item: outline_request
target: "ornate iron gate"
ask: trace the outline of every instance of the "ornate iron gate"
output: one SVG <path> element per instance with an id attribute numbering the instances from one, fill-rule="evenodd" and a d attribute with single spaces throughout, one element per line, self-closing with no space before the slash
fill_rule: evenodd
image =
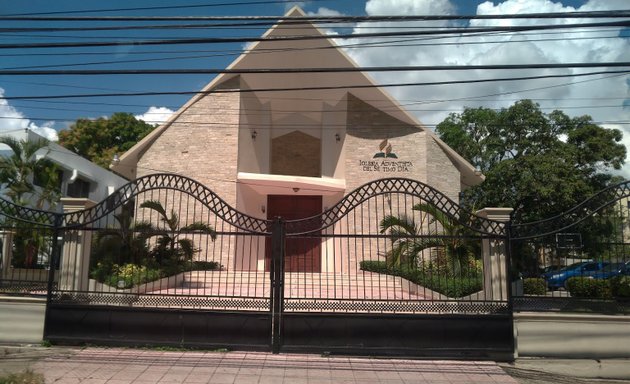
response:
<path id="1" fill-rule="evenodd" d="M 316 351 L 320 352 L 508 359 L 513 358 L 513 325 L 506 263 L 509 223 L 490 220 L 465 211 L 437 190 L 414 180 L 393 178 L 375 181 L 359 187 L 321 215 L 305 219 L 276 223 L 293 243 L 318 241 L 321 249 L 321 273 L 302 272 L 278 274 L 281 304 L 275 351 Z"/>
<path id="2" fill-rule="evenodd" d="M 106 200 L 90 207 L 81 200 L 62 214 L 26 210 L 15 206 L 13 220 L 33 223 L 45 221 L 51 245 L 51 259 L 60 269 L 50 268 L 47 281 L 48 303 L 44 337 L 54 342 L 142 345 L 157 344 L 195 347 L 345 353 L 510 359 L 513 355 L 513 328 L 507 264 L 509 260 L 509 222 L 495 221 L 466 212 L 441 193 L 421 183 L 406 179 L 381 179 L 360 187 L 317 216 L 296 220 L 254 218 L 237 211 L 211 191 L 189 178 L 161 173 L 141 178 L 119 189 Z M 272 247 L 271 266 L 266 266 L 266 243 Z M 290 271 L 285 269 L 285 255 L 292 258 Z M 317 271 L 300 265 L 318 265 Z"/>

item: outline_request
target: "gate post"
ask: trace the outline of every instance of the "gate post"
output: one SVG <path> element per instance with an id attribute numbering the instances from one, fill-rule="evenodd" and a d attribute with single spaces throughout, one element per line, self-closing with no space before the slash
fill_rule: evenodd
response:
<path id="1" fill-rule="evenodd" d="M 0 246 L 0 279 L 11 280 L 10 272 L 12 255 L 13 231 L 7 230 L 2 230 L 0 233 L 0 239 L 2 243 Z"/>
<path id="2" fill-rule="evenodd" d="M 284 294 L 284 265 L 285 243 L 285 224 L 283 218 L 275 217 L 272 227 L 272 253 L 271 257 L 272 261 L 270 270 L 271 276 L 271 285 L 272 289 L 271 294 L 272 319 L 271 340 L 272 353 L 278 354 L 280 351 L 282 332 L 282 315 L 284 304 L 283 298 Z"/>
<path id="3" fill-rule="evenodd" d="M 92 235 L 91 231 L 78 229 L 74 230 L 66 231 L 64 239 L 63 253 L 59 270 L 59 290 L 85 291 L 88 289 L 89 277 L 88 278 L 91 247 L 91 239 Z M 85 198 L 62 198 L 63 210 L 64 214 L 90 208 L 94 206 L 95 202 Z"/>
<path id="4" fill-rule="evenodd" d="M 482 239 L 483 269 L 483 285 L 485 298 L 489 300 L 509 300 L 508 279 L 508 248 L 509 234 L 506 229 L 505 235 L 500 238 Z M 512 208 L 486 208 L 477 211 L 477 215 L 483 218 L 500 222 L 509 223 Z"/>

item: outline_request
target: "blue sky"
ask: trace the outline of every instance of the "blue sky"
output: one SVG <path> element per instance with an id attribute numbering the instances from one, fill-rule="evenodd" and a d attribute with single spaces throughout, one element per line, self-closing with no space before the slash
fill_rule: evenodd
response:
<path id="1" fill-rule="evenodd" d="M 392 94 L 431 128 L 452 112 L 459 112 L 464 106 L 497 108 L 506 107 L 521 98 L 533 98 L 548 112 L 557 107 L 572 115 L 591 114 L 597 122 L 629 132 L 625 141 L 630 144 L 630 112 L 628 108 L 628 75 L 606 77 L 519 82 L 502 82 L 453 87 L 409 87 L 391 90 Z M 630 61 L 630 45 L 628 34 L 617 29 L 549 34 L 531 34 L 470 38 L 452 38 L 447 45 L 437 41 L 421 44 L 414 48 L 395 46 L 370 49 L 349 49 L 350 56 L 362 66 L 384 65 L 505 64 L 605 61 Z M 589 10 L 630 9 L 630 2 L 623 0 L 509 0 L 488 2 L 465 0 L 321 0 L 262 4 L 89 13 L 74 13 L 70 15 L 127 16 L 231 16 L 282 15 L 292 4 L 298 4 L 308 13 L 327 15 L 428 14 L 522 13 Z M 153 68 L 225 68 L 242 50 L 245 44 L 238 44 L 35 49 L 0 49 L 0 69 L 130 69 Z M 79 117 L 94 118 L 120 111 L 143 115 L 150 109 L 165 112 L 151 116 L 162 118 L 186 102 L 190 96 L 145 96 L 48 100 L 0 100 L 0 132 L 28 126 L 52 135 Z M 0 87 L 5 97 L 138 91 L 198 91 L 212 79 L 213 75 L 55 76 L 0 76 Z M 3 44 L 14 43 L 89 41 L 195 37 L 260 36 L 269 26 L 254 29 L 153 31 L 28 32 L 0 32 Z M 30 0 L 26 1 L 0 1 L 0 15 L 182 5 L 204 5 L 247 2 L 243 0 L 184 0 L 176 2 L 163 0 L 111 1 L 69 1 Z M 460 79 L 462 73 L 414 73 L 404 74 L 372 73 L 378 82 L 413 81 Z M 115 24 L 100 22 L 52 22 L 4 21 L 1 27 L 70 27 L 96 25 L 105 26 Z M 517 73 L 481 72 L 465 75 L 483 77 L 538 74 L 542 71 L 523 71 Z M 346 31 L 369 31 L 374 26 L 352 25 Z M 392 25 L 383 23 L 379 32 Z M 579 73 L 570 69 L 561 73 Z M 531 23 L 526 20 L 509 23 Z M 410 27 L 423 26 L 411 23 Z"/>

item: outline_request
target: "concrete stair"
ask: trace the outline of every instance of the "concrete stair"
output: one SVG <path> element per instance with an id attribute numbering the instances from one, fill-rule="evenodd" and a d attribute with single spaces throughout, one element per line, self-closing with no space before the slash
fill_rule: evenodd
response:
<path id="1" fill-rule="evenodd" d="M 414 294 L 416 286 L 399 277 L 360 271 L 346 274 L 334 273 L 320 273 L 286 272 L 284 279 L 284 294 L 286 299 L 362 299 L 377 300 L 410 299 L 421 300 L 425 298 L 421 291 Z M 254 271 L 192 271 L 184 274 L 182 283 L 175 287 L 159 293 L 211 296 L 269 298 L 271 290 L 270 272 Z"/>

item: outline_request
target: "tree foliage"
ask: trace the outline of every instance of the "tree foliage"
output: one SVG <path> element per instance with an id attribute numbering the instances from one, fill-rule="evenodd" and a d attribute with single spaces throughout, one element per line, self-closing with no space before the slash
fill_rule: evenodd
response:
<path id="1" fill-rule="evenodd" d="M 470 206 L 504 206 L 513 208 L 515 222 L 527 222 L 547 218 L 567 210 L 618 179 L 607 173 L 612 169 L 620 169 L 625 162 L 626 148 L 621 142 L 622 134 L 620 130 L 603 128 L 595 124 L 590 116 L 570 117 L 558 110 L 546 114 L 541 111 L 539 105 L 529 100 L 521 100 L 508 108 L 497 111 L 485 108 L 466 108 L 462 114 L 452 114 L 437 126 L 436 131 L 445 142 L 486 175 L 486 180 L 480 185 L 467 189 L 461 202 Z"/>
<path id="2" fill-rule="evenodd" d="M 3 186 L 5 195 L 13 202 L 19 205 L 28 206 L 32 205 L 40 209 L 47 203 L 53 207 L 60 197 L 58 169 L 54 163 L 42 156 L 36 156 L 37 151 L 48 146 L 48 141 L 42 139 L 38 141 L 18 140 L 12 137 L 5 136 L 0 138 L 0 143 L 8 146 L 11 152 L 8 156 L 0 156 L 0 182 Z M 35 187 L 36 180 L 40 188 Z"/>
<path id="3" fill-rule="evenodd" d="M 59 144 L 72 151 L 103 167 L 108 168 L 115 154 L 124 153 L 155 128 L 155 126 L 136 119 L 131 113 L 114 113 L 110 118 L 87 119 L 79 119 L 67 129 L 59 132 Z"/>

